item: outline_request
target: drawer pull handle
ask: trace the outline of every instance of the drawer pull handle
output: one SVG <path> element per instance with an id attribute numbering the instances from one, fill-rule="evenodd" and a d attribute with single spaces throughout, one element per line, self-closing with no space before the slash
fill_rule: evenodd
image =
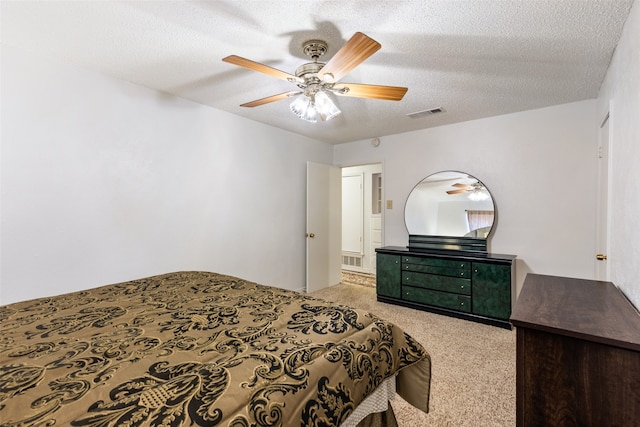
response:
<path id="1" fill-rule="evenodd" d="M 464 289 L 464 285 L 461 285 L 460 288 L 463 289 Z"/>
<path id="2" fill-rule="evenodd" d="M 460 305 L 463 306 L 464 306 L 464 302 L 461 302 Z"/>

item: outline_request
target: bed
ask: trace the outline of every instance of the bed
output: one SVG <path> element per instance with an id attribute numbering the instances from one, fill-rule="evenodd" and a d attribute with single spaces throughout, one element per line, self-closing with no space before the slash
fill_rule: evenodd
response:
<path id="1" fill-rule="evenodd" d="M 211 272 L 175 272 L 61 295 L 0 306 L 0 423 L 4 426 L 27 425 L 114 426 L 343 426 L 375 422 L 372 413 L 393 418 L 392 409 L 365 408 L 377 397 L 384 400 L 397 389 L 398 394 L 417 408 L 428 412 L 431 364 L 429 354 L 420 344 L 396 326 L 369 313 L 302 294 Z"/>

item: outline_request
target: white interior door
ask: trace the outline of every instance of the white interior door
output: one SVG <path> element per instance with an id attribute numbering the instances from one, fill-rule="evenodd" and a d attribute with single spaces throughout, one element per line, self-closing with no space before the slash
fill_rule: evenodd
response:
<path id="1" fill-rule="evenodd" d="M 599 136 L 598 159 L 598 188 L 597 201 L 596 224 L 596 278 L 599 280 L 609 281 L 607 264 L 608 244 L 608 221 L 609 199 L 609 117 L 608 113 L 600 128 Z"/>
<path id="2" fill-rule="evenodd" d="M 307 262 L 306 275 L 306 291 L 311 292 L 340 283 L 341 279 L 341 222 L 342 216 L 341 201 L 341 169 L 333 166 L 311 162 L 307 162 L 307 222 L 306 255 Z"/>
<path id="3" fill-rule="evenodd" d="M 352 175 L 342 175 L 342 251 L 347 252 L 361 256 L 363 255 L 363 216 L 363 173 Z"/>

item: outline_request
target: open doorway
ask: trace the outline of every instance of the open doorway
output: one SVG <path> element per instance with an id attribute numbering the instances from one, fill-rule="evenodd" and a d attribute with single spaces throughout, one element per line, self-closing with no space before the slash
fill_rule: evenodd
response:
<path id="1" fill-rule="evenodd" d="M 383 245 L 383 199 L 382 176 L 382 163 L 346 167 L 342 167 L 342 282 L 353 283 L 375 287 L 376 260 L 375 249 Z"/>

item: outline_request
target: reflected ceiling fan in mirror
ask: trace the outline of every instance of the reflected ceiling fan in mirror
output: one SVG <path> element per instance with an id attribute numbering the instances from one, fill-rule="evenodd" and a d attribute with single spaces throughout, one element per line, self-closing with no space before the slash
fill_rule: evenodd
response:
<path id="1" fill-rule="evenodd" d="M 243 107 L 254 107 L 300 95 L 290 105 L 290 110 L 301 119 L 311 122 L 317 122 L 318 118 L 324 122 L 342 113 L 327 94 L 331 93 L 341 96 L 400 101 L 409 88 L 401 87 L 346 83 L 339 83 L 339 80 L 381 48 L 380 43 L 357 31 L 326 64 L 318 60 L 326 53 L 328 47 L 327 43 L 321 40 L 311 40 L 304 43 L 303 52 L 313 61 L 299 66 L 296 70 L 294 75 L 251 60 L 234 55 L 221 59 L 225 62 L 260 72 L 296 84 L 300 90 L 289 91 L 252 101 L 241 105 Z"/>
<path id="2" fill-rule="evenodd" d="M 468 192 L 468 198 L 475 201 L 479 201 L 488 199 L 490 197 L 488 191 L 485 186 L 478 181 L 477 180 L 475 183 L 469 184 L 456 183 L 451 185 L 457 189 L 453 190 L 449 190 L 445 192 L 450 195 Z"/>

